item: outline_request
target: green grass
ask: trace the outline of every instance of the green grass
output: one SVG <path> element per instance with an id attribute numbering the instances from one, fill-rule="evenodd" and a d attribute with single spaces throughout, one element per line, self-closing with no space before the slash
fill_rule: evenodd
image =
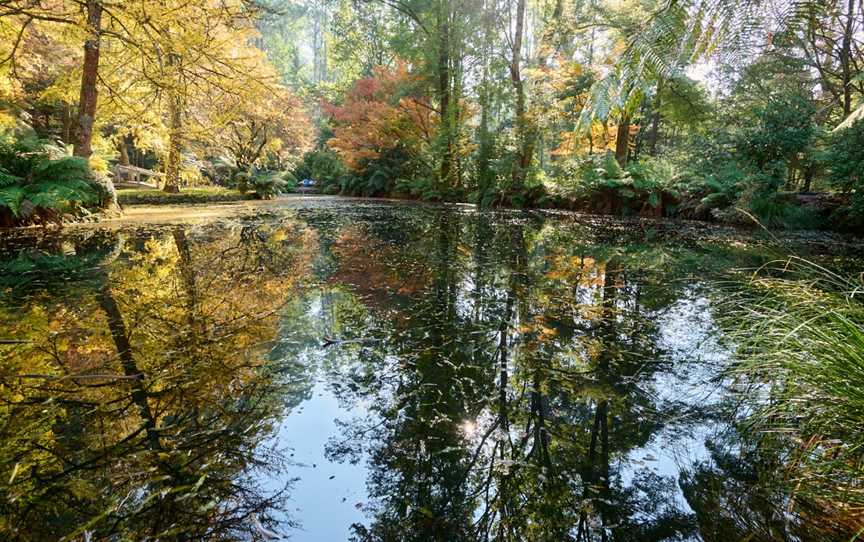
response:
<path id="1" fill-rule="evenodd" d="M 775 448 L 788 466 L 785 482 L 798 499 L 807 499 L 841 516 L 859 513 L 864 506 L 864 277 L 840 275 L 807 261 L 795 258 L 762 268 L 733 302 L 728 321 L 737 323 L 735 337 L 740 362 L 736 367 L 736 374 L 742 387 L 744 401 L 753 407 L 745 423 L 768 445 Z"/>
<path id="2" fill-rule="evenodd" d="M 117 189 L 118 202 L 123 206 L 134 205 L 152 205 L 198 203 L 226 202 L 253 199 L 254 193 L 243 194 L 236 190 L 219 187 L 198 187 L 181 189 L 180 193 L 174 194 L 154 189 Z"/>

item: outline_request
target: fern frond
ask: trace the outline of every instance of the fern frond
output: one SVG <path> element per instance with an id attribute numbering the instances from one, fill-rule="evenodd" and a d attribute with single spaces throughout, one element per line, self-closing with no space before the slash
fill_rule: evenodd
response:
<path id="1" fill-rule="evenodd" d="M 37 207 L 59 210 L 67 208 L 70 202 L 81 204 L 91 204 L 99 201 L 99 195 L 92 185 L 82 180 L 64 180 L 60 181 L 48 181 L 38 182 L 24 187 L 24 195 Z"/>
<path id="2" fill-rule="evenodd" d="M 640 92 L 644 95 L 650 95 L 650 86 L 657 80 L 682 77 L 687 65 L 718 54 L 727 61 L 753 56 L 755 47 L 764 48 L 769 41 L 766 20 L 770 20 L 775 27 L 790 28 L 796 24 L 803 24 L 822 8 L 817 0 L 794 0 L 789 8 L 770 18 L 763 15 L 763 0 L 694 0 L 668 3 L 651 15 L 645 24 L 631 33 L 624 52 L 616 61 L 615 69 L 592 86 L 587 104 L 578 126 L 583 130 L 590 126 L 589 120 L 605 119 L 613 109 L 610 104 L 616 104 L 620 107 L 633 107 L 632 92 Z"/>
<path id="3" fill-rule="evenodd" d="M 93 178 L 87 160 L 82 157 L 62 157 L 56 160 L 50 160 L 39 163 L 33 170 L 34 178 L 36 182 L 57 182 L 88 181 Z"/>
<path id="4" fill-rule="evenodd" d="M 0 207 L 9 208 L 13 216 L 17 217 L 20 207 L 25 195 L 24 188 L 19 186 L 7 186 L 9 187 L 0 188 Z"/>
<path id="5" fill-rule="evenodd" d="M 4 169 L 0 167 L 0 188 L 9 187 L 18 184 L 22 180 L 20 176 L 13 175 Z"/>

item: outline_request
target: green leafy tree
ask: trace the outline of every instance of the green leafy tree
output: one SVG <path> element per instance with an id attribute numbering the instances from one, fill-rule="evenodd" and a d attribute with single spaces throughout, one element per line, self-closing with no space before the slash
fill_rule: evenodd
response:
<path id="1" fill-rule="evenodd" d="M 859 120 L 847 128 L 841 129 L 831 134 L 824 158 L 828 173 L 827 177 L 832 186 L 849 195 L 851 199 L 849 206 L 845 209 L 850 225 L 864 225 L 864 120 Z"/>

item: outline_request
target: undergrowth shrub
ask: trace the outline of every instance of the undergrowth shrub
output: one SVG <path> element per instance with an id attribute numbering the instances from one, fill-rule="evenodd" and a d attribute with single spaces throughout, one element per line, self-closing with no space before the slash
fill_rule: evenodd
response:
<path id="1" fill-rule="evenodd" d="M 237 189 L 242 194 L 247 194 L 250 190 L 251 178 L 252 176 L 250 172 L 241 170 L 235 173 L 232 178 L 229 186 Z"/>
<path id="2" fill-rule="evenodd" d="M 331 151 L 325 150 L 315 150 L 306 153 L 291 173 L 297 181 L 301 181 L 305 179 L 310 179 L 316 181 L 324 192 L 328 192 L 332 193 L 332 189 L 327 189 L 332 186 L 341 186 L 342 177 L 347 174 L 347 170 L 337 155 Z"/>
<path id="3" fill-rule="evenodd" d="M 417 179 L 396 179 L 394 185 L 394 189 L 397 194 L 401 194 L 420 199 L 433 201 L 442 199 L 442 194 L 437 190 L 429 179 L 425 178 L 419 178 Z"/>
<path id="4" fill-rule="evenodd" d="M 24 139 L 16 142 L 0 141 L 0 224 L 8 226 L 59 220 L 62 215 L 74 215 L 89 212 L 105 205 L 110 197 L 107 185 L 99 182 L 94 175 L 87 160 L 79 157 L 65 156 L 53 160 L 43 141 Z"/>
<path id="5" fill-rule="evenodd" d="M 297 185 L 296 181 L 290 173 L 274 171 L 263 171 L 259 172 L 239 171 L 233 177 L 231 183 L 242 194 L 252 193 L 256 199 L 270 199 L 278 195 L 291 191 Z"/>
<path id="6" fill-rule="evenodd" d="M 299 184 L 298 180 L 293 173 L 287 171 L 282 173 L 281 177 L 284 182 L 283 192 L 294 192 L 298 188 Z"/>
<path id="7" fill-rule="evenodd" d="M 729 202 L 734 195 L 732 191 L 707 196 L 702 202 L 710 201 L 714 197 L 722 197 L 723 205 L 710 206 L 712 217 L 723 222 L 746 225 L 757 225 L 769 229 L 787 229 L 791 230 L 818 229 L 826 226 L 826 218 L 816 210 L 799 205 L 795 193 L 766 190 L 765 186 L 771 184 L 771 180 L 766 180 L 764 175 L 757 174 L 749 177 L 738 186 L 744 186 L 735 199 Z"/>
<path id="8" fill-rule="evenodd" d="M 566 164 L 558 169 L 554 192 L 559 199 L 571 201 L 578 208 L 608 214 L 662 216 L 672 212 L 679 196 L 675 186 L 679 175 L 673 164 L 658 159 L 632 163 L 625 169 L 620 166 L 612 153 L 592 155 Z"/>
<path id="9" fill-rule="evenodd" d="M 394 173 L 388 168 L 380 164 L 375 164 L 367 168 L 362 174 L 356 174 L 350 173 L 343 175 L 340 180 L 341 193 L 346 195 L 370 197 L 390 195 L 393 190 L 394 180 Z"/>
<path id="10" fill-rule="evenodd" d="M 828 168 L 828 180 L 832 187 L 842 192 L 848 196 L 849 203 L 840 209 L 835 218 L 845 227 L 856 228 L 864 228 L 864 120 L 859 120 L 851 126 L 832 134 L 824 157 Z"/>

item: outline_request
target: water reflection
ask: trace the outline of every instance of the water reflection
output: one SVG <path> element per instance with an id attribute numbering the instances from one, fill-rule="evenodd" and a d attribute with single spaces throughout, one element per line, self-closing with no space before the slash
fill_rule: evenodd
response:
<path id="1" fill-rule="evenodd" d="M 643 471 L 625 485 L 616 467 L 631 449 L 644 445 L 672 414 L 672 406 L 656 404 L 649 388 L 654 373 L 668 368 L 670 360 L 658 344 L 657 305 L 676 298 L 625 266 L 614 250 L 559 242 L 555 229 L 517 222 L 493 230 L 483 220 L 462 226 L 450 216 L 441 215 L 432 234 L 422 235 L 408 259 L 416 277 L 429 276 L 429 286 L 420 290 L 394 314 L 378 315 L 389 320 L 377 346 L 361 349 L 352 363 L 375 368 L 357 389 L 376 398 L 373 414 L 346 424 L 346 437 L 329 448 L 332 457 L 350 457 L 365 447 L 370 455 L 369 493 L 374 498 L 369 525 L 355 525 L 356 538 L 364 540 L 437 539 L 652 540 L 682 538 L 695 533 L 694 517 L 674 506 L 675 481 Z M 387 241 L 366 239 L 356 244 L 365 247 Z"/>
<path id="2" fill-rule="evenodd" d="M 2 328 L 16 343 L 4 346 L 0 448 L 5 483 L 0 494 L 2 529 L 26 540 L 51 540 L 64 537 L 152 539 L 223 539 L 272 529 L 271 509 L 280 505 L 285 492 L 262 493 L 253 472 L 280 468 L 286 464 L 278 449 L 260 449 L 256 443 L 269 432 L 283 394 L 296 392 L 302 383 L 283 378 L 279 368 L 267 362 L 281 308 L 296 289 L 298 279 L 309 272 L 316 239 L 313 231 L 295 223 L 283 222 L 267 226 L 236 228 L 193 240 L 182 227 L 129 239 L 120 234 L 68 240 L 62 254 L 23 253 L 13 262 L 21 271 L 3 298 Z M 57 282 L 54 276 L 71 269 L 74 273 Z"/>
<path id="3" fill-rule="evenodd" d="M 687 247 L 663 233 L 592 227 L 517 214 L 485 214 L 406 207 L 346 207 L 282 212 L 254 220 L 72 235 L 6 247 L 0 286 L 0 353 L 0 531 L 22 540 L 191 540 L 316 538 L 315 532 L 296 529 L 341 517 L 348 518 L 343 532 L 355 540 L 655 540 L 808 539 L 808 513 L 789 514 L 785 495 L 753 489 L 783 463 L 747 443 L 729 425 L 722 385 L 714 380 L 724 357 L 712 335 L 712 289 L 693 272 L 707 262 L 754 263 L 747 251 L 723 252 L 710 242 Z M 322 482 L 330 471 L 311 476 L 309 462 L 344 464 L 333 484 L 333 509 L 305 506 L 303 477 Z M 363 496 L 338 485 L 353 472 L 362 477 Z M 303 409 L 322 412 L 310 424 Z M 809 539 L 843 534 L 840 527 Z M 339 516 L 336 503 L 353 511 Z"/>

